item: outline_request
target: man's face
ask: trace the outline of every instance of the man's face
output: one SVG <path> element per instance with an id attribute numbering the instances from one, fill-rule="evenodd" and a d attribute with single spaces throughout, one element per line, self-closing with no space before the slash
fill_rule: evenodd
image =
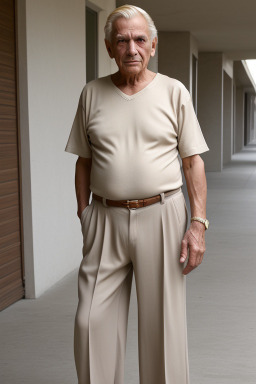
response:
<path id="1" fill-rule="evenodd" d="M 123 75 L 130 76 L 139 74 L 146 69 L 151 55 L 154 57 L 157 40 L 156 38 L 151 41 L 147 23 L 145 19 L 141 14 L 130 19 L 126 19 L 121 17 L 116 20 L 113 25 L 112 42 L 105 41 L 108 52 L 110 57 L 115 59 L 120 71 Z"/>

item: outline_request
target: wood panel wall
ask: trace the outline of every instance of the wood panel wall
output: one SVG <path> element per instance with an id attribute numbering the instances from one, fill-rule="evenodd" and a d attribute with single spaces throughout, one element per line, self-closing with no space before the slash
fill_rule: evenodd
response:
<path id="1" fill-rule="evenodd" d="M 22 265 L 21 221 L 20 204 L 20 187 L 19 164 L 19 140 L 17 118 L 17 92 L 16 69 L 16 48 L 15 25 L 15 0 L 1 0 L 0 3 L 0 311 L 25 296 L 24 295 L 24 289 Z"/>

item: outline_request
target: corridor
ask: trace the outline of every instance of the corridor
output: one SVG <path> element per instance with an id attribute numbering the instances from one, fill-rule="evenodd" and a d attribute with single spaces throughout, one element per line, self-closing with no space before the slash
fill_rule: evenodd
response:
<path id="1" fill-rule="evenodd" d="M 247 146 L 243 151 L 233 156 L 232 161 L 221 173 L 215 172 L 207 173 L 208 189 L 207 215 L 210 221 L 210 227 L 206 234 L 207 248 L 204 261 L 201 266 L 187 277 L 187 304 L 190 372 L 191 384 L 255 384 L 256 380 L 256 291 L 255 284 L 256 256 L 255 248 L 256 230 L 256 143 Z M 0 357 L 0 383 L 5 384 L 76 384 L 76 376 L 73 355 L 73 323 L 77 302 L 77 270 L 75 270 L 50 289 L 37 300 L 21 300 L 4 310 L 0 315 L 1 348 Z M 137 323 L 137 314 L 136 293 L 133 285 L 129 317 L 128 336 L 125 372 L 125 384 L 138 384 Z"/>

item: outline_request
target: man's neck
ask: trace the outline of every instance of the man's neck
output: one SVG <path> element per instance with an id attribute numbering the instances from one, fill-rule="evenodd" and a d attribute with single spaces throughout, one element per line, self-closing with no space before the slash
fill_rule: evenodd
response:
<path id="1" fill-rule="evenodd" d="M 144 73 L 142 73 L 134 75 L 125 75 L 123 74 L 119 71 L 112 75 L 111 79 L 115 85 L 116 86 L 123 92 L 131 95 L 137 92 L 138 92 L 144 88 L 153 80 L 156 75 L 157 74 L 147 69 Z"/>

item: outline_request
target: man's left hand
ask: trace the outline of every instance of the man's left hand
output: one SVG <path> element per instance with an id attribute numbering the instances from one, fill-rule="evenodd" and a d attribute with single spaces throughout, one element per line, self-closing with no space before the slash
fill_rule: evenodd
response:
<path id="1" fill-rule="evenodd" d="M 203 224 L 198 222 L 193 221 L 188 229 L 185 234 L 181 244 L 180 263 L 184 263 L 188 257 L 188 261 L 187 264 L 183 271 L 183 274 L 186 275 L 189 273 L 199 265 L 201 264 L 205 250 L 205 228 Z"/>

